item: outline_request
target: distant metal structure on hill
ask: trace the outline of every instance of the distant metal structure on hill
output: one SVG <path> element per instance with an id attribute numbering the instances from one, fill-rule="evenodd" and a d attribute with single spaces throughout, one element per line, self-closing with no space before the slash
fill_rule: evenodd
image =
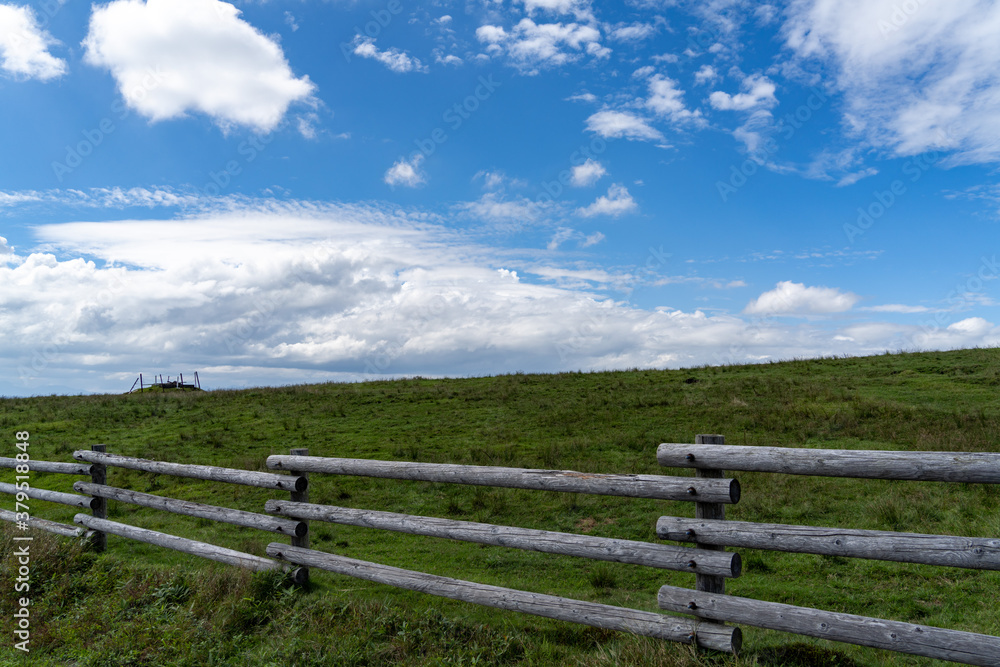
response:
<path id="1" fill-rule="evenodd" d="M 194 383 L 185 383 L 182 372 L 177 379 L 173 379 L 168 375 L 165 382 L 162 374 L 152 376 L 153 382 L 149 383 L 145 382 L 141 373 L 133 384 L 128 393 L 139 392 L 155 388 L 163 390 L 201 390 L 198 372 L 194 372 Z"/>

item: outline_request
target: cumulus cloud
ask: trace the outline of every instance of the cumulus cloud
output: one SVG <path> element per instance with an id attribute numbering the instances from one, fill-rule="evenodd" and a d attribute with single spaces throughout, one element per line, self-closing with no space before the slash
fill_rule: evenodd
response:
<path id="1" fill-rule="evenodd" d="M 559 23 L 537 24 L 529 18 L 524 18 L 509 32 L 500 26 L 482 25 L 476 30 L 477 40 L 487 45 L 487 52 L 493 54 L 506 54 L 512 64 L 526 74 L 535 75 L 542 69 L 559 67 L 580 60 L 585 53 L 597 58 L 606 58 L 611 51 L 600 44 L 600 32 L 592 26 L 575 23 Z"/>
<path id="2" fill-rule="evenodd" d="M 535 14 L 540 10 L 543 12 L 555 14 L 573 14 L 578 20 L 589 21 L 593 21 L 593 16 L 590 0 L 518 0 L 518 2 L 524 5 L 526 13 L 530 16 Z"/>
<path id="3" fill-rule="evenodd" d="M 654 141 L 664 141 L 663 135 L 649 124 L 646 120 L 630 112 L 610 110 L 606 109 L 595 113 L 587 119 L 587 130 L 598 134 L 605 138 L 626 138 L 631 140 Z"/>
<path id="4" fill-rule="evenodd" d="M 677 124 L 692 122 L 697 124 L 703 122 L 700 111 L 692 111 L 685 106 L 683 95 L 684 91 L 679 88 L 676 81 L 661 75 L 652 76 L 648 83 L 650 93 L 645 103 L 646 107 L 658 115 Z"/>
<path id="5" fill-rule="evenodd" d="M 406 52 L 394 47 L 386 50 L 380 50 L 376 47 L 374 38 L 361 35 L 357 35 L 354 41 L 355 47 L 353 53 L 361 57 L 376 60 L 384 65 L 393 72 L 404 73 L 412 71 L 424 72 L 428 69 L 417 58 L 409 56 Z M 449 55 L 449 58 L 455 58 L 461 65 L 461 59 Z M 447 65 L 449 60 L 443 59 Z"/>
<path id="6" fill-rule="evenodd" d="M 577 210 L 578 215 L 586 217 L 601 215 L 616 217 L 626 213 L 634 212 L 638 207 L 626 187 L 620 184 L 612 184 L 609 188 L 607 195 L 601 196 L 588 206 Z"/>
<path id="7" fill-rule="evenodd" d="M 179 219 L 55 224 L 33 228 L 40 247 L 9 249 L 12 260 L 0 265 L 0 395 L 19 395 L 66 391 L 126 391 L 139 370 L 199 369 L 204 385 L 219 387 L 366 379 L 409 374 L 464 376 L 527 370 L 537 372 L 588 369 L 671 367 L 840 354 L 862 354 L 903 347 L 945 348 L 1000 344 L 1000 328 L 980 317 L 970 317 L 935 329 L 878 322 L 855 323 L 842 327 L 821 322 L 749 321 L 745 317 L 669 308 L 643 309 L 609 298 L 606 291 L 635 285 L 636 275 L 552 259 L 540 266 L 537 253 L 480 245 L 419 213 L 388 206 L 276 202 L 267 200 Z M 829 312 L 838 293 L 804 300 Z M 584 245 L 601 237 L 568 233 L 565 238 Z"/>
<path id="8" fill-rule="evenodd" d="M 384 176 L 384 182 L 391 186 L 401 185 L 407 187 L 416 187 L 426 182 L 425 175 L 420 171 L 419 167 L 424 158 L 423 154 L 417 152 L 410 161 L 405 158 L 401 158 L 392 165 L 386 172 Z"/>
<path id="9" fill-rule="evenodd" d="M 592 185 L 607 173 L 601 163 L 588 157 L 583 164 L 577 165 L 572 168 L 571 185 L 578 187 L 584 187 Z"/>
<path id="10" fill-rule="evenodd" d="M 777 104 L 777 100 L 774 95 L 776 87 L 765 75 L 755 74 L 745 78 L 741 84 L 743 92 L 732 95 L 722 91 L 712 92 L 709 97 L 710 104 L 716 109 L 723 110 L 745 111 L 754 109 L 771 107 Z"/>
<path id="11" fill-rule="evenodd" d="M 620 23 L 607 28 L 609 36 L 616 41 L 629 42 L 640 42 L 654 35 L 658 31 L 653 24 L 636 22 L 631 24 Z"/>
<path id="12" fill-rule="evenodd" d="M 695 84 L 702 85 L 713 83 L 719 76 L 716 70 L 712 66 L 705 64 L 695 74 Z"/>
<path id="13" fill-rule="evenodd" d="M 56 43 L 49 33 L 41 28 L 31 7 L 0 4 L 0 69 L 18 79 L 36 79 L 47 81 L 63 75 L 66 71 L 66 62 L 52 55 L 49 51 L 49 47 Z"/>
<path id="14" fill-rule="evenodd" d="M 825 287 L 808 287 L 803 284 L 789 281 L 780 281 L 774 289 L 764 293 L 747 305 L 743 312 L 746 314 L 772 316 L 798 316 L 840 313 L 851 309 L 861 298 L 856 294 L 842 292 L 838 289 Z"/>
<path id="15" fill-rule="evenodd" d="M 215 0 L 115 0 L 106 5 L 94 7 L 85 41 L 85 62 L 111 71 L 128 106 L 153 121 L 180 118 L 191 112 L 205 113 L 224 129 L 234 126 L 243 126 L 266 132 L 274 129 L 281 121 L 290 105 L 297 102 L 315 104 L 313 83 L 306 77 L 296 78 L 277 43 L 240 18 L 240 11 L 230 4 Z"/>
<path id="16" fill-rule="evenodd" d="M 887 148 L 902 156 L 933 150 L 952 151 L 954 163 L 986 163 L 1000 160 L 1000 69 L 1000 41 L 993 37 L 1000 32 L 1000 4 L 983 0 L 936 3 L 924 2 L 902 3 L 891 0 L 796 0 L 789 5 L 784 30 L 786 44 L 803 60 L 824 66 L 845 96 L 845 114 L 854 130 L 873 145 Z"/>

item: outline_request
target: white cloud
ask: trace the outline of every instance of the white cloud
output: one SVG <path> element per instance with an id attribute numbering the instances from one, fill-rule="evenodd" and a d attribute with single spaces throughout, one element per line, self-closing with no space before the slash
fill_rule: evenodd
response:
<path id="1" fill-rule="evenodd" d="M 626 188 L 620 184 L 612 184 L 609 188 L 607 195 L 599 197 L 587 207 L 577 209 L 577 214 L 586 217 L 591 217 L 599 215 L 606 215 L 616 217 L 623 214 L 633 212 L 638 208 L 636 203 Z"/>
<path id="2" fill-rule="evenodd" d="M 405 158 L 401 158 L 392 165 L 386 172 L 384 176 L 384 182 L 391 186 L 401 185 L 407 187 L 416 187 L 426 182 L 425 175 L 420 171 L 419 166 L 422 162 L 424 158 L 423 154 L 417 153 L 409 161 Z"/>
<path id="3" fill-rule="evenodd" d="M 692 111 L 685 106 L 683 95 L 684 91 L 677 87 L 677 82 L 667 77 L 660 75 L 655 75 L 649 79 L 649 96 L 645 103 L 646 107 L 658 115 L 676 124 L 691 122 L 698 124 L 703 122 L 700 111 Z"/>
<path id="4" fill-rule="evenodd" d="M 389 375 L 484 375 L 522 370 L 534 372 L 673 367 L 840 354 L 865 354 L 903 347 L 941 348 L 1000 345 L 1000 329 L 981 317 L 970 317 L 928 333 L 924 327 L 868 322 L 838 328 L 811 321 L 795 323 L 663 308 L 648 311 L 602 296 L 597 290 L 628 287 L 637 281 L 634 275 L 574 263 L 538 265 L 536 253 L 478 244 L 418 212 L 406 212 L 395 206 L 278 202 L 264 200 L 180 219 L 42 225 L 33 229 L 42 248 L 17 250 L 0 270 L 0 395 L 19 395 L 74 391 L 126 392 L 138 371 L 199 370 L 203 385 L 213 387 L 372 379 Z"/>
<path id="5" fill-rule="evenodd" d="M 534 15 L 539 9 L 546 13 L 559 14 L 573 14 L 577 19 L 589 22 L 593 20 L 593 16 L 590 0 L 517 0 L 525 6 L 526 13 L 530 16 Z"/>
<path id="6" fill-rule="evenodd" d="M 293 32 L 297 31 L 299 28 L 299 26 L 294 15 L 290 11 L 285 11 L 284 16 L 285 23 L 290 27 Z"/>
<path id="7" fill-rule="evenodd" d="M 495 230 L 505 232 L 516 232 L 536 223 L 549 211 L 555 207 L 552 203 L 537 202 L 524 197 L 507 198 L 501 191 L 485 192 L 478 200 L 456 204 L 456 209 L 459 214 L 470 217 L 479 222 L 486 223 Z"/>
<path id="8" fill-rule="evenodd" d="M 447 54 L 449 55 L 443 56 L 437 55 L 435 59 L 435 63 L 446 65 L 460 66 L 464 63 L 463 59 L 459 57 L 452 54 Z"/>
<path id="9" fill-rule="evenodd" d="M 865 178 L 876 175 L 879 171 L 875 168 L 866 168 L 859 171 L 846 174 L 836 183 L 836 187 L 845 187 L 853 184 Z"/>
<path id="10" fill-rule="evenodd" d="M 628 112 L 609 110 L 602 110 L 590 116 L 587 120 L 587 129 L 606 138 L 626 138 L 632 140 L 654 141 L 663 142 L 664 138 L 660 132 L 648 124 L 645 119 Z"/>
<path id="11" fill-rule="evenodd" d="M 1000 3 L 978 0 L 903 3 L 892 0 L 795 0 L 788 8 L 784 32 L 787 45 L 802 59 L 816 60 L 826 67 L 845 97 L 845 118 L 850 118 L 856 131 L 871 145 L 888 148 L 901 156 L 932 150 L 952 151 L 954 163 L 996 162 L 1000 157 L 1000 67 L 1000 39 Z"/>
<path id="12" fill-rule="evenodd" d="M 746 314 L 772 316 L 785 315 L 798 316 L 837 313 L 850 310 L 861 298 L 853 293 L 845 293 L 836 288 L 820 287 L 808 287 L 803 284 L 789 281 L 780 281 L 774 290 L 765 292 L 747 305 L 743 312 Z"/>
<path id="13" fill-rule="evenodd" d="M 566 98 L 566 101 L 579 101 L 583 102 L 592 103 L 596 102 L 598 98 L 594 94 L 587 92 L 582 93 L 578 94 Z"/>
<path id="14" fill-rule="evenodd" d="M 871 312 L 883 312 L 905 314 L 911 314 L 933 312 L 932 309 L 924 306 L 912 306 L 901 304 L 884 304 L 886 305 L 864 307 L 860 310 Z"/>
<path id="15" fill-rule="evenodd" d="M 695 73 L 695 83 L 699 85 L 711 84 L 719 77 L 718 73 L 712 66 L 705 64 Z"/>
<path id="16" fill-rule="evenodd" d="M 204 204 L 206 199 L 195 191 L 180 191 L 169 188 L 126 188 L 114 187 L 110 188 L 71 189 L 67 190 L 56 189 L 39 191 L 18 191 L 8 192 L 0 191 L 0 206 L 9 207 L 50 203 L 79 208 L 95 208 L 122 209 L 130 207 L 142 207 L 146 208 L 167 207 L 192 208 Z M 227 199 L 231 202 L 242 201 L 238 196 Z"/>
<path id="17" fill-rule="evenodd" d="M 633 72 L 632 77 L 639 79 L 648 77 L 656 71 L 655 67 L 651 65 L 647 65 L 639 68 Z"/>
<path id="18" fill-rule="evenodd" d="M 577 165 L 572 168 L 571 185 L 578 187 L 586 187 L 594 184 L 607 173 L 604 167 L 598 162 L 588 157 L 583 164 Z"/>
<path id="19" fill-rule="evenodd" d="M 50 54 L 49 47 L 56 43 L 49 33 L 41 28 L 31 7 L 0 4 L 0 69 L 18 79 L 36 79 L 47 81 L 63 75 L 66 71 L 66 62 Z"/>
<path id="20" fill-rule="evenodd" d="M 529 18 L 524 18 L 509 32 L 499 26 L 489 25 L 480 26 L 475 33 L 480 42 L 488 44 L 487 51 L 495 53 L 506 53 L 512 64 L 526 74 L 535 75 L 542 69 L 559 67 L 580 60 L 585 53 L 599 59 L 606 57 L 611 51 L 600 44 L 600 32 L 592 26 L 573 23 L 565 24 L 559 23 L 537 24 Z"/>
<path id="21" fill-rule="evenodd" d="M 988 333 L 993 327 L 992 323 L 980 317 L 970 317 L 954 323 L 948 326 L 947 330 L 951 332 L 956 332 L 967 335 L 977 336 L 981 336 Z"/>
<path id="22" fill-rule="evenodd" d="M 591 247 L 600 243 L 606 238 L 603 233 L 597 232 L 587 235 L 579 231 L 569 228 L 562 227 L 555 232 L 547 245 L 547 250 L 556 250 L 563 244 L 569 241 L 575 241 L 579 248 L 586 248 Z"/>
<path id="23" fill-rule="evenodd" d="M 715 108 L 721 110 L 729 110 L 744 111 L 759 108 L 771 107 L 777 104 L 777 100 L 774 95 L 776 89 L 775 84 L 763 75 L 755 74 L 746 77 L 741 84 L 741 88 L 744 92 L 732 95 L 722 91 L 712 92 L 709 97 L 710 104 Z"/>
<path id="24" fill-rule="evenodd" d="M 230 4 L 216 0 L 116 0 L 106 5 L 94 7 L 84 45 L 86 63 L 110 69 L 127 104 L 149 119 L 159 121 L 182 117 L 189 112 L 205 113 L 224 129 L 237 125 L 267 132 L 274 129 L 283 118 L 290 104 L 297 102 L 314 103 L 314 86 L 307 77 L 295 78 L 278 44 L 238 17 L 241 12 Z"/>
<path id="25" fill-rule="evenodd" d="M 653 24 L 636 22 L 631 24 L 625 24 L 621 23 L 613 26 L 609 26 L 607 30 L 610 37 L 616 41 L 629 42 L 638 42 L 646 39 L 654 35 L 658 31 Z"/>
<path id="26" fill-rule="evenodd" d="M 361 35 L 357 35 L 354 40 L 355 47 L 353 53 L 364 58 L 373 59 L 381 63 L 393 72 L 404 73 L 414 71 L 426 73 L 427 69 L 420 60 L 395 47 L 381 51 L 376 47 L 374 38 Z"/>

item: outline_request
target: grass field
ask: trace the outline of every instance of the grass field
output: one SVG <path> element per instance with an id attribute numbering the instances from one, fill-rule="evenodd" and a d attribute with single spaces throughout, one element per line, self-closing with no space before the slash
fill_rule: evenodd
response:
<path id="1" fill-rule="evenodd" d="M 263 470 L 266 456 L 305 446 L 314 455 L 653 474 L 691 474 L 658 467 L 654 453 L 659 442 L 693 442 L 696 433 L 724 433 L 728 444 L 947 451 L 1000 451 L 1000 350 L 970 350 L 691 369 L 334 384 L 229 391 L 0 399 L 0 423 L 7 442 L 1 456 L 14 456 L 14 431 L 30 431 L 32 459 L 69 461 L 73 450 L 104 442 L 109 452 L 170 461 Z M 314 571 L 309 591 L 287 591 L 274 576 L 257 576 L 111 536 L 106 554 L 89 554 L 60 538 L 37 538 L 32 548 L 32 654 L 23 657 L 7 642 L 0 651 L 0 664 L 68 665 L 654 665 L 678 667 L 701 665 L 929 665 L 929 660 L 746 628 L 741 658 L 700 653 L 686 647 L 458 603 Z M 1000 635 L 1000 573 L 743 550 L 744 575 L 726 585 L 734 595 Z M 1000 488 L 974 485 L 847 480 L 739 473 L 744 497 L 726 512 L 730 519 L 976 536 L 1000 536 Z M 312 547 L 361 559 L 497 585 L 655 611 L 657 589 L 664 583 L 693 588 L 694 575 L 314 523 Z M 693 516 L 693 504 L 317 475 L 311 481 L 311 502 L 651 541 L 660 515 Z M 276 492 L 110 469 L 110 485 L 254 511 Z M 108 518 L 264 555 L 269 534 L 112 503 Z M 71 523 L 73 509 L 34 501 L 34 515 Z M 4 527 L 0 578 L 13 581 L 11 530 Z M 33 486 L 70 491 L 74 478 L 36 473 Z M 7 583 L 0 593 L 4 610 L 12 609 L 17 595 Z M 13 622 L 5 613 L 0 628 L 12 638 Z"/>

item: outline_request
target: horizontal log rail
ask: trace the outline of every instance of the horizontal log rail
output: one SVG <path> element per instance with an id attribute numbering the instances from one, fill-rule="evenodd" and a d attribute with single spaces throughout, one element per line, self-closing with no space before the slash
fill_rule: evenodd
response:
<path id="1" fill-rule="evenodd" d="M 267 515 L 159 496 L 103 485 L 81 482 L 76 482 L 73 487 L 78 492 L 101 498 L 110 499 L 187 516 L 203 518 L 239 526 L 248 527 L 291 536 L 301 536 L 307 533 L 307 525 L 302 522 Z"/>
<path id="2" fill-rule="evenodd" d="M 90 529 L 158 546 L 255 571 L 263 571 L 283 568 L 282 564 L 273 560 L 206 543 L 103 519 L 84 514 L 77 514 L 74 518 L 74 522 Z"/>
<path id="3" fill-rule="evenodd" d="M 81 495 L 53 491 L 31 487 L 27 489 L 19 489 L 14 484 L 4 483 L 0 483 L 0 493 L 4 493 L 12 495 L 23 493 L 29 498 L 41 500 L 80 508 L 93 509 L 98 501 L 90 497 Z"/>
<path id="4" fill-rule="evenodd" d="M 658 594 L 659 607 L 669 611 L 691 614 L 714 621 L 737 623 L 813 637 L 972 665 L 993 666 L 1000 664 L 1000 637 L 885 620 L 731 596 L 706 593 L 663 585 Z"/>
<path id="5" fill-rule="evenodd" d="M 467 602 L 613 630 L 622 631 L 734 653 L 740 649 L 742 638 L 739 628 L 660 614 L 516 590 L 412 571 L 278 543 L 270 543 L 267 548 L 268 555 L 294 564 L 321 569 L 374 582 Z"/>
<path id="6" fill-rule="evenodd" d="M 213 466 L 171 463 L 85 450 L 76 450 L 73 455 L 77 460 L 108 466 L 174 476 L 237 484 L 284 491 L 305 491 L 308 483 L 305 477 L 284 475 L 266 472 L 247 471 Z"/>
<path id="7" fill-rule="evenodd" d="M 681 444 L 664 443 L 659 445 L 657 455 L 659 464 L 666 467 L 701 468 L 722 468 L 728 470 L 819 476 L 896 480 L 931 481 L 998 484 L 1000 480 L 1000 453 L 964 453 L 909 451 L 837 450 L 773 447 Z"/>
<path id="8" fill-rule="evenodd" d="M 267 458 L 267 468 L 282 470 L 293 470 L 304 473 L 322 473 L 499 487 L 685 501 L 724 503 L 738 503 L 740 495 L 739 481 L 733 479 L 700 479 L 654 475 L 596 474 L 571 471 L 389 461 L 280 455 L 272 455 Z"/>
<path id="9" fill-rule="evenodd" d="M 987 570 L 1000 570 L 1000 539 L 960 537 L 870 530 L 860 530 L 732 521 L 714 521 L 663 516 L 657 522 L 657 536 L 661 539 L 755 549 L 814 554 Z"/>
<path id="10" fill-rule="evenodd" d="M 0 468 L 15 468 L 18 466 L 27 465 L 32 472 L 42 472 L 89 476 L 91 473 L 91 466 L 88 464 L 83 464 L 75 462 L 55 462 L 35 460 L 31 460 L 26 462 L 18 461 L 12 458 L 0 457 Z"/>
<path id="11" fill-rule="evenodd" d="M 269 499 L 265 506 L 265 511 L 304 520 L 313 520 L 498 546 L 565 555 L 726 577 L 738 577 L 741 572 L 741 559 L 739 554 L 643 542 L 470 522 L 369 510 L 363 510 Z"/>
<path id="12" fill-rule="evenodd" d="M 52 533 L 66 537 L 75 538 L 79 537 L 87 531 L 84 528 L 73 526 L 31 516 L 25 523 L 29 529 L 37 529 Z M 17 513 L 7 510 L 0 510 L 0 520 L 18 524 L 23 523 L 17 517 Z"/>

